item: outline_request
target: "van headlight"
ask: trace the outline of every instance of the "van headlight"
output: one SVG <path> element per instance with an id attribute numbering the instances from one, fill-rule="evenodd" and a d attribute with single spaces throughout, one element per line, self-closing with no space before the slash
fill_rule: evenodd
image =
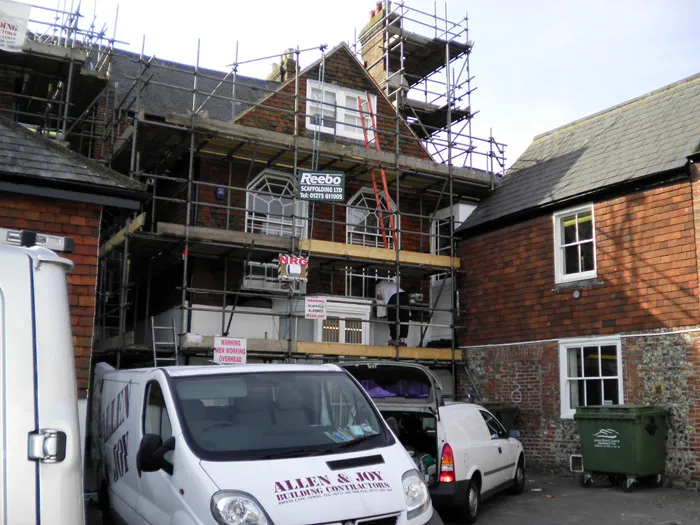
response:
<path id="1" fill-rule="evenodd" d="M 251 495 L 244 492 L 236 491 L 225 491 L 218 491 L 212 496 L 210 506 L 212 515 L 217 522 L 223 525 L 274 525 L 270 518 L 256 499 Z"/>
<path id="2" fill-rule="evenodd" d="M 402 482 L 407 508 L 407 519 L 411 519 L 419 515 L 428 509 L 430 501 L 429 492 L 422 478 L 417 470 L 408 470 L 402 477 Z"/>

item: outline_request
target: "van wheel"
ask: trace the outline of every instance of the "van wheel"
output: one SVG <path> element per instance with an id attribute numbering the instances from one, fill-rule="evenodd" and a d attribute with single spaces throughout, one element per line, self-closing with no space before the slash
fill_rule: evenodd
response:
<path id="1" fill-rule="evenodd" d="M 515 472 L 513 480 L 513 485 L 511 486 L 510 493 L 516 495 L 522 494 L 524 490 L 525 482 L 525 478 L 524 461 L 522 456 L 520 456 Z"/>
<path id="2" fill-rule="evenodd" d="M 478 481 L 478 480 L 471 479 L 467 488 L 467 498 L 464 507 L 464 523 L 471 524 L 476 523 L 480 509 L 480 487 Z"/>

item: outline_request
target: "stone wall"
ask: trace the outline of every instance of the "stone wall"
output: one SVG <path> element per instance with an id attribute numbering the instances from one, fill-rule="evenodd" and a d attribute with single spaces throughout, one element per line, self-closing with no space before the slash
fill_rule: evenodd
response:
<path id="1" fill-rule="evenodd" d="M 580 453 L 580 440 L 576 420 L 562 418 L 560 410 L 560 387 L 559 346 L 557 341 L 469 348 L 463 352 L 473 383 L 465 380 L 459 389 L 461 395 L 480 392 L 482 401 L 498 401 L 517 407 L 519 412 L 517 423 L 527 455 L 529 465 L 540 467 L 553 467 L 569 470 L 569 455 Z M 623 388 L 625 403 L 661 406 L 667 411 L 666 473 L 676 484 L 693 488 L 700 488 L 700 358 L 700 332 L 687 332 L 679 334 L 655 334 L 650 336 L 622 335 Z"/>

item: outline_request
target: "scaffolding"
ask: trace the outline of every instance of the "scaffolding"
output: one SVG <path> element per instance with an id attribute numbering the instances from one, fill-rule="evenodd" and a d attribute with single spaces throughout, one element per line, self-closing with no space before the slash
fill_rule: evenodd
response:
<path id="1" fill-rule="evenodd" d="M 140 54 L 115 50 L 113 36 L 104 47 L 83 43 L 78 50 L 94 49 L 99 92 L 79 107 L 67 90 L 62 102 L 72 110 L 52 127 L 72 148 L 146 184 L 151 197 L 140 212 L 123 219 L 119 213 L 104 220 L 100 247 L 94 353 L 121 366 L 147 364 L 154 359 L 148 332 L 155 321 L 167 327 L 175 313 L 179 354 L 185 359 L 211 359 L 216 336 L 241 336 L 251 318 L 266 328 L 255 337 L 246 336 L 249 358 L 267 361 L 321 360 L 330 361 L 361 357 L 412 360 L 451 371 L 453 378 L 462 359 L 456 340 L 460 311 L 456 280 L 461 271 L 453 237 L 464 207 L 468 211 L 496 185 L 505 165 L 504 144 L 471 136 L 471 85 L 467 17 L 457 23 L 399 4 L 385 4 L 353 43 L 291 50 L 252 60 L 239 60 L 238 45 L 234 62 L 224 72 L 200 68 L 200 44 L 194 66 L 168 62 L 145 54 L 145 36 Z M 408 346 L 380 342 L 389 325 L 400 323 L 381 314 L 373 293 L 377 280 L 388 278 L 411 293 L 411 312 L 414 343 Z M 344 200 L 332 203 L 300 199 L 297 189 L 298 176 L 306 171 L 343 173 L 347 194 Z M 298 255 L 309 260 L 309 282 L 286 285 L 277 279 L 280 254 Z M 367 148 L 362 136 L 362 97 L 371 104 L 380 149 Z M 310 321 L 304 314 L 305 296 L 324 297 L 334 309 L 324 321 Z M 280 58 L 265 81 L 240 74 L 248 65 Z M 381 201 L 370 193 L 372 170 L 385 170 L 389 194 Z M 342 97 L 350 92 L 355 98 L 354 111 Z M 355 78 L 354 86 L 343 86 L 344 78 Z M 325 89 L 340 89 L 329 98 Z M 385 246 L 381 238 L 397 239 Z M 105 30 L 93 36 L 100 42 Z"/>

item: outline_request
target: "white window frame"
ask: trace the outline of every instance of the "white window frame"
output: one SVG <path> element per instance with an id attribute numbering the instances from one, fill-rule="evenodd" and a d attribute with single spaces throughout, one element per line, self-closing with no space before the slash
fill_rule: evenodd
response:
<path id="1" fill-rule="evenodd" d="M 345 106 L 348 96 L 356 100 L 359 95 L 363 103 L 363 110 L 368 133 L 367 137 L 371 144 L 374 140 L 374 136 L 371 130 L 372 126 L 369 120 L 369 114 L 367 102 L 367 93 L 327 83 L 322 83 L 312 79 L 307 79 L 306 91 L 307 95 L 306 106 L 306 128 L 312 130 L 352 139 L 364 140 L 362 124 L 356 102 L 351 109 Z M 311 119 L 313 110 L 320 105 L 324 109 L 332 109 L 335 113 L 335 128 L 314 124 Z M 312 88 L 320 90 L 325 100 L 325 93 L 333 93 L 335 97 L 335 106 L 328 103 L 323 104 L 321 98 L 311 97 Z M 376 94 L 369 94 L 376 123 L 377 99 Z M 358 127 L 346 127 L 346 115 L 356 119 Z"/>
<path id="2" fill-rule="evenodd" d="M 559 361 L 560 383 L 560 414 L 562 419 L 573 419 L 576 409 L 570 407 L 570 396 L 568 368 L 568 350 L 572 348 L 590 346 L 598 346 L 598 347 L 615 345 L 617 348 L 617 376 L 601 376 L 591 377 L 592 380 L 605 379 L 617 379 L 618 383 L 618 396 L 619 404 L 624 404 L 624 371 L 622 359 L 622 344 L 620 336 L 607 336 L 603 337 L 576 338 L 564 339 L 559 340 Z"/>
<path id="3" fill-rule="evenodd" d="M 382 232 L 378 227 L 375 233 L 367 232 L 363 233 L 351 232 L 351 226 L 357 225 L 350 223 L 349 215 L 349 210 L 359 206 L 353 206 L 354 202 L 360 199 L 366 199 L 372 206 L 360 206 L 365 213 L 369 214 L 374 213 L 377 217 L 377 222 L 379 225 L 379 218 L 376 211 L 376 201 L 373 189 L 366 187 L 361 187 L 348 201 L 346 215 L 346 244 L 350 244 L 369 247 L 384 248 L 382 237 Z M 397 231 L 397 240 L 400 246 L 400 214 L 394 214 L 394 224 Z M 394 249 L 394 244 L 392 231 L 388 228 L 383 231 L 387 236 L 389 249 Z M 363 243 L 351 242 L 352 235 L 362 237 Z M 392 210 L 396 210 L 396 206 L 390 195 L 389 197 L 389 204 Z M 380 199 L 386 204 L 386 200 L 383 192 L 380 192 Z M 382 217 L 386 219 L 386 214 L 392 213 L 385 209 Z M 366 243 L 367 239 L 374 239 L 375 243 Z M 372 208 L 373 212 L 366 210 Z"/>
<path id="4" fill-rule="evenodd" d="M 326 307 L 326 314 L 327 318 L 339 318 L 339 344 L 350 344 L 345 342 L 345 319 L 355 319 L 362 320 L 362 328 L 361 343 L 357 344 L 370 345 L 370 325 L 369 323 L 372 305 L 370 301 L 351 303 L 334 301 L 328 297 Z M 323 320 L 319 319 L 315 320 L 314 335 L 314 340 L 318 342 L 323 342 Z M 328 343 L 332 345 L 337 343 Z"/>
<path id="5" fill-rule="evenodd" d="M 260 183 L 262 179 L 268 178 L 279 181 L 284 180 L 292 190 L 291 195 L 280 195 L 283 197 L 294 199 L 295 194 L 296 182 L 292 174 L 275 170 L 266 169 L 261 172 L 247 185 L 246 196 L 245 231 L 276 236 L 306 238 L 307 234 L 308 202 L 303 200 L 297 200 L 294 205 L 294 217 L 287 220 L 286 216 L 284 217 L 271 217 L 259 218 L 254 216 L 254 212 L 251 200 L 255 196 L 256 192 L 250 188 L 256 187 Z M 270 231 L 279 229 L 279 233 L 268 233 L 254 232 L 252 226 L 253 221 L 271 225 Z M 285 227 L 291 228 L 290 234 L 285 233 Z"/>
<path id="6" fill-rule="evenodd" d="M 291 284 L 295 292 L 304 294 L 306 291 L 306 282 L 298 281 L 293 281 L 289 283 L 277 280 L 278 270 L 278 264 L 274 262 L 270 263 L 253 261 L 249 261 L 246 267 L 243 283 L 243 289 L 252 290 L 280 292 L 288 290 L 288 285 Z M 253 275 L 251 269 L 252 267 L 262 268 L 265 275 Z"/>
<path id="7" fill-rule="evenodd" d="M 566 283 L 589 279 L 593 279 L 597 277 L 597 252 L 596 233 L 595 214 L 594 205 L 591 203 L 580 206 L 557 212 L 553 214 L 554 238 L 554 250 L 555 284 Z M 565 217 L 583 212 L 591 212 L 592 230 L 593 258 L 593 270 L 580 272 L 572 274 L 564 274 L 565 262 L 563 240 L 563 232 L 562 222 Z"/>

